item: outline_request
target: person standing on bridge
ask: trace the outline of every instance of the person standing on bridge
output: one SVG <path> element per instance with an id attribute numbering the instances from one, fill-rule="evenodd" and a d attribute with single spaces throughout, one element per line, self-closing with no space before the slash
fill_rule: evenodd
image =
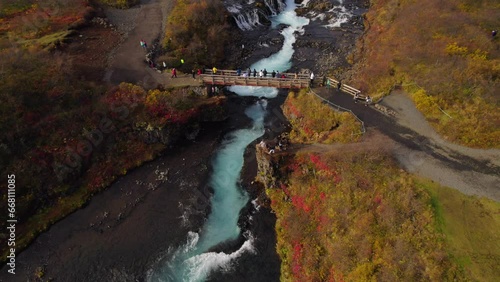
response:
<path id="1" fill-rule="evenodd" d="M 202 73 L 201 69 L 198 69 L 197 71 L 197 75 L 200 76 Z"/>
<path id="2" fill-rule="evenodd" d="M 266 69 L 264 69 L 263 73 L 264 77 L 267 77 L 267 73 L 268 73 Z"/>
<path id="3" fill-rule="evenodd" d="M 247 77 L 250 77 L 251 75 L 251 70 L 249 67 L 247 70 Z"/>
<path id="4" fill-rule="evenodd" d="M 253 77 L 256 77 L 256 73 L 257 73 L 255 68 L 254 67 L 253 73 Z"/>
<path id="5" fill-rule="evenodd" d="M 194 69 L 193 68 L 191 74 L 192 72 L 192 78 L 195 79 L 195 75 L 196 73 Z"/>
<path id="6" fill-rule="evenodd" d="M 276 77 L 276 73 L 274 69 L 271 74 L 273 79 L 274 78 Z"/>
<path id="7" fill-rule="evenodd" d="M 239 67 L 236 72 L 237 76 L 241 76 L 241 70 Z"/>
<path id="8" fill-rule="evenodd" d="M 212 70 L 214 76 L 215 75 L 217 74 L 217 68 L 214 66 Z"/>
<path id="9" fill-rule="evenodd" d="M 310 86 L 312 89 L 313 86 L 314 74 L 315 73 L 311 72 L 310 79 Z"/>
<path id="10" fill-rule="evenodd" d="M 262 78 L 263 76 L 263 72 L 261 69 L 259 72 L 259 78 Z"/>
<path id="11" fill-rule="evenodd" d="M 177 78 L 177 73 L 175 68 L 172 69 L 172 74 L 171 78 Z"/>
<path id="12" fill-rule="evenodd" d="M 342 84 L 340 80 L 339 80 L 337 84 L 337 88 L 340 92 L 342 85 Z"/>

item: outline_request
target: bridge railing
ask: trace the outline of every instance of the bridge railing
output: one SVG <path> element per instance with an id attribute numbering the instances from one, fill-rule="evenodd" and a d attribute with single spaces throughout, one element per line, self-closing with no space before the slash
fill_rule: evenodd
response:
<path id="1" fill-rule="evenodd" d="M 344 92 L 353 96 L 357 94 L 359 95 L 361 92 L 361 91 L 353 87 L 343 83 L 341 83 L 341 87 L 340 90 Z M 335 79 L 327 77 L 326 79 L 327 79 L 331 87 L 337 88 L 339 81 Z"/>
<path id="2" fill-rule="evenodd" d="M 202 81 L 207 84 L 218 85 L 231 85 L 254 86 L 268 87 L 287 88 L 307 88 L 310 81 L 307 74 L 297 74 L 297 78 L 295 78 L 295 74 L 291 73 L 280 73 L 280 76 L 284 74 L 285 78 L 279 77 L 273 77 L 268 73 L 266 77 L 253 76 L 253 73 L 249 76 L 243 74 L 238 76 L 237 72 L 233 70 L 217 70 L 216 74 L 213 74 L 212 70 L 206 69 L 204 74 L 201 75 Z"/>
<path id="3" fill-rule="evenodd" d="M 215 74 L 213 73 L 213 69 L 204 69 L 204 73 L 201 75 L 213 75 L 234 76 L 238 76 L 237 71 L 235 70 L 219 70 L 218 68 Z M 297 73 L 297 79 L 310 79 L 310 74 L 306 73 Z M 286 78 L 295 78 L 295 73 L 283 73 L 279 72 L 280 76 L 284 74 Z M 268 71 L 267 76 L 263 77 L 268 79 L 271 78 L 272 80 L 272 71 Z M 242 69 L 241 71 L 241 75 L 242 77 L 244 73 L 247 73 L 247 70 Z M 248 77 L 248 78 L 253 77 L 253 69 Z M 255 78 L 259 78 L 259 70 L 258 72 L 257 70 Z M 275 79 L 276 79 L 280 77 L 275 77 Z"/>

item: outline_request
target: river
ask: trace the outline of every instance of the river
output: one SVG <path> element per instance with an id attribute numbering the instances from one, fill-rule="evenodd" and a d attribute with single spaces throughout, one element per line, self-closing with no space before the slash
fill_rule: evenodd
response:
<path id="1" fill-rule="evenodd" d="M 209 249 L 227 241 L 236 240 L 240 234 L 238 222 L 242 208 L 248 203 L 249 197 L 239 184 L 241 170 L 244 163 L 244 153 L 247 146 L 265 133 L 264 120 L 267 107 L 267 99 L 275 98 L 278 94 L 278 89 L 263 87 L 255 87 L 233 86 L 228 89 L 240 96 L 249 96 L 260 97 L 261 99 L 246 109 L 245 114 L 253 121 L 250 128 L 236 130 L 226 135 L 223 143 L 217 152 L 212 165 L 213 172 L 210 181 L 214 193 L 211 199 L 211 212 L 200 233 L 189 232 L 186 244 L 171 252 L 168 261 L 157 269 L 151 271 L 148 278 L 149 281 L 203 281 L 214 271 L 229 271 L 233 267 L 238 264 L 237 260 L 244 253 L 255 253 L 254 242 L 255 238 L 251 232 L 244 234 L 245 241 L 238 250 L 228 254 L 223 252 L 210 252 Z M 295 12 L 296 7 L 293 0 L 287 0 L 285 9 L 277 15 L 271 18 L 273 27 L 283 24 L 289 25 L 280 32 L 285 38 L 283 46 L 280 51 L 251 65 L 250 69 L 262 70 L 267 69 L 269 73 L 274 70 L 282 72 L 289 70 L 291 66 L 291 60 L 294 52 L 293 45 L 296 39 L 295 34 L 303 31 L 303 27 L 310 22 L 307 18 L 297 16 Z"/>

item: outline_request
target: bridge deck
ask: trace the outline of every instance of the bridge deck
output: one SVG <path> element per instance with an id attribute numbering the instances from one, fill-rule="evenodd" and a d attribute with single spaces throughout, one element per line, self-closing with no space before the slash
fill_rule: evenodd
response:
<path id="1" fill-rule="evenodd" d="M 242 72 L 242 75 L 238 76 L 236 71 L 232 70 L 218 70 L 216 74 L 213 74 L 212 70 L 205 70 L 206 73 L 201 75 L 203 83 L 214 85 L 232 85 L 255 86 L 282 88 L 305 88 L 309 87 L 309 74 L 298 74 L 296 79 L 294 73 L 280 73 L 280 76 L 284 74 L 285 78 L 272 77 L 270 72 L 266 77 L 253 76 L 253 72 L 249 77 L 243 74 L 247 72 Z"/>

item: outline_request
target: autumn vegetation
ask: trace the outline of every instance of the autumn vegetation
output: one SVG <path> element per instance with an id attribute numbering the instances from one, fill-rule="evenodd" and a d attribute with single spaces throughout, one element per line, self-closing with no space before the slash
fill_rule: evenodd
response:
<path id="1" fill-rule="evenodd" d="M 332 154 L 300 153 L 291 156 L 281 166 L 280 174 L 285 176 L 279 186 L 267 191 L 277 218 L 276 228 L 278 239 L 277 250 L 282 260 L 281 273 L 283 281 L 446 281 L 453 280 L 464 281 L 466 277 L 461 268 L 451 260 L 448 254 L 444 235 L 438 231 L 429 193 L 417 185 L 412 176 L 400 170 L 391 158 L 384 154 L 371 151 L 347 151 L 337 150 Z"/>
<path id="2" fill-rule="evenodd" d="M 140 2 L 140 0 L 98 0 L 98 2 L 109 6 L 123 9 L 132 7 Z"/>
<path id="3" fill-rule="evenodd" d="M 200 121 L 222 118 L 223 114 L 223 98 L 207 98 L 198 94 L 187 88 L 166 90 L 154 90 L 146 91 L 139 86 L 124 84 L 110 90 L 89 88 L 84 85 L 77 89 L 62 89 L 66 95 L 51 97 L 52 92 L 65 85 L 58 84 L 45 92 L 37 93 L 33 90 L 26 90 L 26 95 L 37 95 L 39 100 L 24 99 L 19 87 L 15 97 L 11 95 L 2 95 L 10 107 L 2 113 L 2 129 L 7 133 L 2 140 L 2 173 L 16 172 L 16 213 L 20 220 L 17 231 L 18 247 L 23 247 L 39 233 L 64 216 L 85 204 L 90 197 L 108 186 L 118 177 L 147 161 L 151 160 L 169 145 L 174 143 L 191 131 L 197 131 Z M 0 206 L 5 209 L 6 200 Z M 38 105 L 33 110 L 30 105 Z"/>
<path id="4" fill-rule="evenodd" d="M 283 106 L 283 112 L 292 126 L 292 130 L 290 134 L 291 141 L 301 143 L 321 143 L 330 144 L 336 142 L 346 143 L 358 140 L 361 135 L 362 124 L 350 113 L 335 112 L 331 107 L 323 103 L 316 97 L 305 90 L 301 90 L 299 93 L 290 92 Z"/>
<path id="5" fill-rule="evenodd" d="M 298 93 L 290 93 L 283 106 L 283 111 L 292 125 L 290 137 L 294 144 L 290 148 L 300 148 L 269 156 L 257 148 L 259 172 L 256 179 L 263 183 L 276 216 L 277 251 L 281 259 L 281 281 L 495 281 L 499 274 L 497 264 L 500 220 L 498 203 L 489 200 L 465 195 L 453 189 L 441 186 L 429 180 L 418 178 L 400 169 L 380 140 L 365 136 L 363 143 L 338 144 L 358 140 L 355 120 L 340 120 L 339 114 L 305 91 Z"/>
<path id="6" fill-rule="evenodd" d="M 210 68 L 214 65 L 219 65 L 224 59 L 226 45 L 231 44 L 230 40 L 234 34 L 230 26 L 228 19 L 228 14 L 224 6 L 222 1 L 214 0 L 178 0 L 176 3 L 167 20 L 166 29 L 163 45 L 166 51 L 166 55 L 159 59 L 166 62 L 170 66 L 179 67 L 189 72 L 193 68 L 199 68 L 205 66 Z M 180 60 L 184 59 L 186 65 L 181 65 Z"/>
<path id="7" fill-rule="evenodd" d="M 34 52 L 39 49 L 45 49 L 50 50 L 66 41 L 68 36 L 72 34 L 71 29 L 82 26 L 88 19 L 92 17 L 94 10 L 88 1 L 66 0 L 50 0 L 46 1 L 26 0 L 6 0 L 0 7 L 0 49 L 19 48 L 30 50 Z"/>
<path id="8" fill-rule="evenodd" d="M 350 58 L 354 65 L 352 76 L 352 83 L 371 96 L 378 98 L 388 94 L 394 88 L 401 88 L 408 92 L 430 123 L 448 140 L 472 147 L 491 147 L 500 148 L 500 133 L 499 88 L 500 60 L 499 37 L 493 38 L 491 32 L 500 26 L 500 8 L 496 0 L 421 1 L 374 0 L 365 16 L 365 33 L 358 45 L 358 51 Z"/>
<path id="9" fill-rule="evenodd" d="M 117 86 L 109 86 L 83 79 L 75 74 L 69 54 L 65 53 L 64 45 L 72 43 L 65 35 L 84 24 L 93 9 L 87 1 L 59 0 L 37 1 L 2 1 L 0 24 L 0 128 L 0 173 L 3 178 L 12 173 L 16 174 L 16 214 L 18 221 L 16 228 L 16 249 L 20 250 L 25 247 L 40 233 L 65 216 L 81 207 L 95 194 L 109 186 L 116 178 L 147 161 L 151 160 L 168 146 L 185 137 L 187 133 L 197 133 L 200 122 L 222 119 L 224 99 L 219 97 L 208 98 L 201 89 L 185 88 L 146 90 L 139 86 L 124 83 Z M 6 210 L 6 187 L 2 187 L 0 209 Z M 7 214 L 1 213 L 1 228 L 5 228 Z M 7 245 L 2 243 L 0 250 L 3 259 Z M 0 242 L 6 240 L 2 232 Z"/>

